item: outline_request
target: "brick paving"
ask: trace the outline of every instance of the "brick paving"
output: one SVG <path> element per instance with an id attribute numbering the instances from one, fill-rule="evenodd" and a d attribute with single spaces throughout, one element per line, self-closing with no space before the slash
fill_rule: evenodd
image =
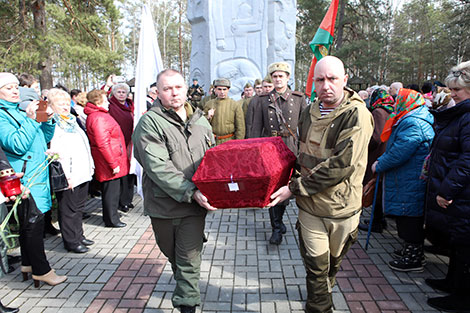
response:
<path id="1" fill-rule="evenodd" d="M 0 279 L 0 298 L 3 304 L 20 308 L 20 312 L 124 312 L 133 313 L 144 312 L 173 313 L 180 312 L 172 307 L 171 296 L 175 284 L 169 263 L 156 246 L 149 218 L 144 216 L 140 197 L 136 196 L 134 200 L 136 207 L 121 219 L 129 225 L 123 229 L 103 227 L 100 199 L 91 199 L 87 205 L 93 216 L 84 221 L 85 235 L 96 242 L 87 254 L 66 253 L 60 236 L 45 238 L 46 252 L 51 265 L 58 273 L 68 275 L 68 281 L 55 287 L 42 284 L 39 289 L 34 288 L 31 280 L 22 283 L 20 269 Z M 206 313 L 249 312 L 278 313 L 303 312 L 306 295 L 305 282 L 305 272 L 298 248 L 298 239 L 295 228 L 297 209 L 292 201 L 283 219 L 288 229 L 281 246 L 269 245 L 270 227 L 268 210 L 261 209 L 221 210 L 208 214 L 206 221 L 206 233 L 209 241 L 204 245 L 200 284 L 203 304 L 197 311 Z M 364 251 L 366 234 L 361 231 L 358 243 L 350 250 L 342 264 L 333 293 L 335 312 L 381 312 L 412 313 L 437 312 L 426 305 L 426 297 L 440 295 L 423 283 L 426 277 L 444 277 L 448 258 L 427 253 L 427 263 L 424 273 L 401 273 L 390 270 L 386 263 L 392 259 L 390 253 L 399 246 L 393 221 L 389 220 L 389 227 L 384 233 L 372 235 L 368 251 Z"/>

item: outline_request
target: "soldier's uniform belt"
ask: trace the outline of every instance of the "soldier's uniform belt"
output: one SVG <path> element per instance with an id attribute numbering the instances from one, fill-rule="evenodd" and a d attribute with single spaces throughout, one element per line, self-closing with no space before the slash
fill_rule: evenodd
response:
<path id="1" fill-rule="evenodd" d="M 284 130 L 271 130 L 271 136 L 274 137 L 279 136 L 284 137 L 288 137 L 292 135 L 288 132 L 290 131 Z"/>
<path id="2" fill-rule="evenodd" d="M 233 137 L 235 134 L 233 133 L 231 134 L 224 135 L 220 136 L 217 136 L 215 133 L 214 136 L 216 140 L 221 140 Z"/>

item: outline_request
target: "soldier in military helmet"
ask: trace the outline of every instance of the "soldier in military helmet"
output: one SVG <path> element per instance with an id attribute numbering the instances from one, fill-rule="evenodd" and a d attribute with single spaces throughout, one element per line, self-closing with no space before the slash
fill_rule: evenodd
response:
<path id="1" fill-rule="evenodd" d="M 245 120 L 242 106 L 236 101 L 228 97 L 228 92 L 231 85 L 229 80 L 224 78 L 219 78 L 214 81 L 214 91 L 216 95 L 216 99 L 211 100 L 207 102 L 204 108 L 204 111 L 212 126 L 212 127 L 216 142 L 218 144 L 234 139 L 245 139 Z"/>
<path id="2" fill-rule="evenodd" d="M 292 152 L 297 156 L 298 148 L 298 133 L 297 128 L 301 113 L 306 106 L 306 102 L 304 94 L 300 92 L 291 90 L 288 86 L 291 70 L 290 65 L 286 62 L 276 62 L 268 66 L 268 73 L 271 77 L 275 89 L 254 99 L 252 102 L 254 108 L 252 125 L 250 133 L 250 137 L 265 137 L 280 136 Z M 288 200 L 274 206 L 269 209 L 272 229 L 273 231 L 269 241 L 273 244 L 279 245 L 282 241 L 282 234 L 286 233 L 286 227 L 282 220 Z"/>
<path id="3" fill-rule="evenodd" d="M 202 98 L 205 94 L 203 88 L 198 84 L 198 80 L 197 78 L 193 78 L 193 83 L 189 89 L 188 88 L 188 93 L 187 95 L 193 109 L 196 109 L 200 104 Z"/>

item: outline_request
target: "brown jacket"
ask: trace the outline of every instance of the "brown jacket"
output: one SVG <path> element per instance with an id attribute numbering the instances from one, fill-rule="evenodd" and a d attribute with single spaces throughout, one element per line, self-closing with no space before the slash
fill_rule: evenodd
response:
<path id="1" fill-rule="evenodd" d="M 372 164 L 385 152 L 386 148 L 386 141 L 385 143 L 381 141 L 380 136 L 383 130 L 385 123 L 388 118 L 390 114 L 384 108 L 378 107 L 371 112 L 374 120 L 374 131 L 368 146 L 368 161 L 364 178 L 363 183 L 364 185 L 372 179 L 373 175 L 371 168 Z"/>
<path id="2" fill-rule="evenodd" d="M 299 120 L 301 113 L 306 106 L 306 101 L 303 93 L 288 89 L 281 96 L 274 90 L 265 95 L 261 95 L 252 99 L 253 110 L 254 108 L 252 125 L 250 133 L 250 138 L 262 137 L 281 136 L 283 140 L 292 152 L 297 155 L 298 147 L 298 133 L 297 129 Z"/>
<path id="3" fill-rule="evenodd" d="M 215 109 L 214 115 L 210 120 L 213 132 L 216 137 L 216 143 L 217 145 L 232 139 L 245 139 L 245 120 L 242 107 L 238 102 L 229 98 L 225 99 L 216 99 L 208 101 L 205 105 L 204 110 L 206 114 L 211 109 Z M 233 135 L 230 137 L 226 137 L 226 136 Z M 220 137 L 225 137 L 227 138 L 217 138 Z"/>

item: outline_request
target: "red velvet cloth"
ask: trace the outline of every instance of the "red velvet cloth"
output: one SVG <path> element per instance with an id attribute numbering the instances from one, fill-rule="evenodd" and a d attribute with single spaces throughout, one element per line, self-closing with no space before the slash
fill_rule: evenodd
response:
<path id="1" fill-rule="evenodd" d="M 237 140 L 230 140 L 207 151 L 201 163 L 192 179 L 196 186 L 208 199 L 210 204 L 218 208 L 264 207 L 270 202 L 269 196 L 275 191 L 288 183 L 296 160 L 295 156 L 284 143 L 280 137 L 268 137 Z M 235 190 L 230 191 L 230 186 Z"/>

